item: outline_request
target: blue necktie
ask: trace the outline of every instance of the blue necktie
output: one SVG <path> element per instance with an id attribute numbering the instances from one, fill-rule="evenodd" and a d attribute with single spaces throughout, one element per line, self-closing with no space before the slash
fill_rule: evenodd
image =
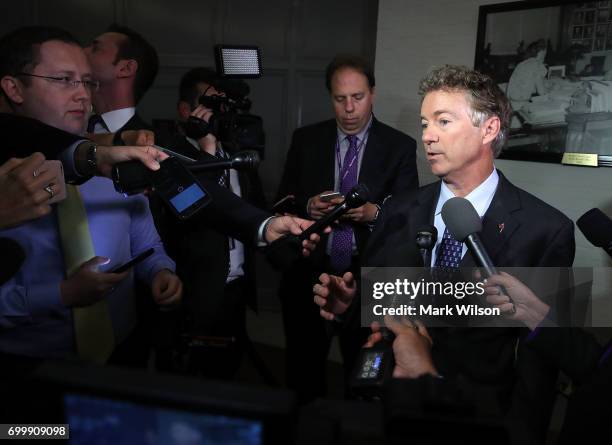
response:
<path id="1" fill-rule="evenodd" d="M 435 268 L 441 268 L 447 270 L 454 270 L 458 269 L 462 254 L 462 243 L 455 239 L 449 231 L 447 227 L 443 233 L 443 238 L 438 248 L 435 264 Z"/>

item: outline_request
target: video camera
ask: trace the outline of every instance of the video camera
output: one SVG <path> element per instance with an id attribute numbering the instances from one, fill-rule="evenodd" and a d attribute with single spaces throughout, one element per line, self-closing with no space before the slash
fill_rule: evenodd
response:
<path id="1" fill-rule="evenodd" d="M 194 139 L 199 139 L 211 133 L 231 152 L 242 150 L 257 150 L 263 160 L 265 137 L 262 118 L 249 113 L 252 103 L 247 97 L 250 92 L 250 87 L 241 79 L 261 77 L 260 50 L 255 46 L 215 45 L 216 70 L 218 79 L 211 84 L 216 90 L 224 94 L 214 95 L 201 95 L 197 102 L 213 111 L 213 115 L 208 122 L 192 116 L 182 126 L 186 135 Z"/>

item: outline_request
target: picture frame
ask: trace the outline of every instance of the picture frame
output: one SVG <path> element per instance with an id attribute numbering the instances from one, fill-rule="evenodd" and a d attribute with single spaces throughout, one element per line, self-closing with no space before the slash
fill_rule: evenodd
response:
<path id="1" fill-rule="evenodd" d="M 474 67 L 478 70 L 491 76 L 508 96 L 514 110 L 507 143 L 499 158 L 560 163 L 568 152 L 598 157 L 598 165 L 612 165 L 612 2 L 580 2 L 568 0 L 545 0 L 536 2 L 524 1 L 480 6 Z"/>

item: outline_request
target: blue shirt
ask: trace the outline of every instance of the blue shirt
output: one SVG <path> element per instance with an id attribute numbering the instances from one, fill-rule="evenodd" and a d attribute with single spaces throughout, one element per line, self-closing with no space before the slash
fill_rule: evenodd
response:
<path id="1" fill-rule="evenodd" d="M 56 210 L 51 214 L 18 227 L 0 232 L 0 236 L 12 238 L 21 244 L 26 254 L 25 262 L 15 277 L 0 287 L 0 351 L 37 357 L 63 357 L 75 352 L 72 311 L 61 303 L 60 284 L 65 278 L 65 269 L 57 223 Z M 166 255 L 152 220 L 147 199 L 141 195 L 126 197 L 117 193 L 109 179 L 94 177 L 80 187 L 88 218 L 89 226 L 96 255 L 110 258 L 110 263 L 100 270 L 108 270 L 125 262 L 135 255 L 151 247 L 155 247 L 155 253 L 139 264 L 107 297 L 117 344 L 121 342 L 132 330 L 136 321 L 134 298 L 134 273 L 143 281 L 150 284 L 158 271 L 165 268 L 174 271 L 174 262 Z"/>

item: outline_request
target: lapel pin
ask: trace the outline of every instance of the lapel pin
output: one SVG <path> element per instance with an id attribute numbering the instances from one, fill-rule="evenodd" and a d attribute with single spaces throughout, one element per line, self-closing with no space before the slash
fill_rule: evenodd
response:
<path id="1" fill-rule="evenodd" d="M 502 233 L 505 227 L 505 223 L 500 223 L 499 225 L 498 223 L 499 233 Z"/>

